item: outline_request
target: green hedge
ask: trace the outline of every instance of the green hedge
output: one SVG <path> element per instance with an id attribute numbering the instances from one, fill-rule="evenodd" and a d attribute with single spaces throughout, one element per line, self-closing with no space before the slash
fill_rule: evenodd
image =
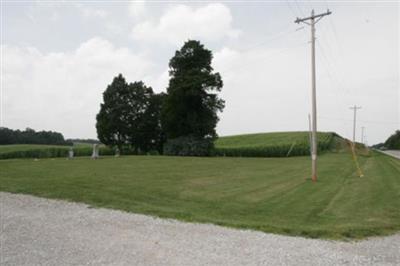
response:
<path id="1" fill-rule="evenodd" d="M 210 156 L 213 148 L 213 141 L 210 139 L 204 139 L 188 136 L 179 137 L 174 139 L 170 139 L 164 144 L 163 153 L 164 155 L 183 156 Z"/>
<path id="2" fill-rule="evenodd" d="M 68 157 L 68 152 L 70 148 L 66 146 L 62 147 L 30 149 L 26 150 L 12 151 L 4 153 L 0 153 L 0 159 L 24 158 L 45 158 L 64 157 Z M 80 147 L 73 149 L 74 153 L 74 156 L 92 156 L 92 147 Z M 106 147 L 100 147 L 99 152 L 100 156 L 103 155 L 114 155 L 115 151 L 113 149 Z"/>
<path id="3" fill-rule="evenodd" d="M 61 146 L 59 147 L 47 147 L 29 148 L 22 150 L 16 150 L 4 152 L 0 152 L 0 159 L 29 158 L 47 158 L 64 157 L 68 157 L 68 153 L 71 147 L 67 146 Z M 92 155 L 93 150 L 92 146 L 79 146 L 79 145 L 73 148 L 74 153 L 74 157 L 88 156 Z M 121 152 L 121 155 L 135 155 L 139 154 L 144 155 L 159 155 L 158 151 L 151 151 L 147 153 L 143 153 L 139 151 L 136 151 L 133 149 L 125 146 Z M 99 146 L 99 156 L 111 156 L 115 155 L 115 149 L 109 147 L 103 146 Z"/>

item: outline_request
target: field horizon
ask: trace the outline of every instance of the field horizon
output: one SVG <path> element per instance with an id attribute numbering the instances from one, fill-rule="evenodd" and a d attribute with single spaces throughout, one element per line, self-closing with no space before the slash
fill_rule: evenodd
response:
<path id="1" fill-rule="evenodd" d="M 305 131 L 283 131 L 281 132 L 272 132 L 256 133 L 222 136 L 215 140 L 215 147 L 211 155 L 212 156 L 252 157 L 278 157 L 301 156 L 309 154 L 309 132 Z M 35 144 L 18 144 L 0 145 L 0 159 L 25 158 L 40 158 L 67 157 L 69 149 L 73 148 L 75 156 L 90 156 L 92 151 L 92 144 L 82 143 L 75 143 L 72 145 L 57 145 Z M 326 151 L 333 148 L 334 140 L 337 139 L 343 140 L 343 138 L 334 132 L 317 132 L 318 142 L 320 152 Z M 101 143 L 100 148 L 100 155 L 114 155 L 115 151 Z M 133 155 L 131 152 L 127 154 Z"/>

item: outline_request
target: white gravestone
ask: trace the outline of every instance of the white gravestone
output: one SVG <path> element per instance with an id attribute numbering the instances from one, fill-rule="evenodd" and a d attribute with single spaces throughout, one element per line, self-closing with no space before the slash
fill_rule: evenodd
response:
<path id="1" fill-rule="evenodd" d="M 73 159 L 74 155 L 74 152 L 72 147 L 71 146 L 68 152 L 68 159 Z"/>
<path id="2" fill-rule="evenodd" d="M 93 150 L 91 158 L 94 159 L 100 158 L 99 157 L 99 149 L 98 144 L 93 144 Z"/>

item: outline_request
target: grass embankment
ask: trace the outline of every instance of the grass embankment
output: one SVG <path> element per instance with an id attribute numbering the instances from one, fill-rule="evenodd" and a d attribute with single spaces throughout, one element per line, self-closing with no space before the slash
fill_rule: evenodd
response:
<path id="1" fill-rule="evenodd" d="M 0 160 L 0 178 L 1 190 L 17 193 L 25 193 L 39 196 L 87 203 L 93 206 L 110 208 L 183 220 L 216 224 L 234 227 L 247 228 L 276 233 L 338 239 L 349 238 L 360 238 L 368 236 L 389 234 L 400 229 L 400 161 L 381 154 L 374 153 L 370 156 L 360 157 L 360 164 L 364 171 L 365 177 L 358 178 L 350 153 L 328 153 L 319 157 L 319 179 L 316 184 L 304 179 L 310 175 L 310 157 L 273 158 L 209 158 L 146 156 L 129 156 L 117 158 L 110 157 L 97 160 L 86 158 L 77 158 L 73 160 L 58 159 L 24 160 Z"/>
<path id="2" fill-rule="evenodd" d="M 215 141 L 215 151 L 216 155 L 224 156 L 245 157 L 283 157 L 307 155 L 310 153 L 309 136 L 309 132 L 276 132 L 272 133 L 263 133 L 239 135 L 221 137 Z M 332 146 L 335 137 L 339 137 L 335 133 L 327 132 L 317 132 L 318 148 L 319 152 L 329 150 Z"/>

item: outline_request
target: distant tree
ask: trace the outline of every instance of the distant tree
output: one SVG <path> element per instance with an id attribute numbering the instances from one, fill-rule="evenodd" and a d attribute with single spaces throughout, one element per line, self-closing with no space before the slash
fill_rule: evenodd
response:
<path id="1" fill-rule="evenodd" d="M 147 87 L 141 81 L 128 84 L 120 73 L 107 88 L 103 95 L 103 99 L 104 103 L 101 104 L 100 112 L 98 113 L 96 126 L 99 140 L 103 143 L 110 146 L 116 146 L 121 150 L 126 145 L 130 146 L 138 152 L 146 152 L 154 149 L 158 149 L 159 142 L 162 141 L 159 136 L 161 135 L 160 115 L 159 115 L 162 103 L 158 100 L 160 96 L 155 95 L 151 87 Z"/>
<path id="2" fill-rule="evenodd" d="M 396 130 L 396 132 L 389 137 L 386 141 L 384 145 L 386 148 L 391 149 L 400 149 L 400 130 Z"/>
<path id="3" fill-rule="evenodd" d="M 0 145 L 3 144 L 38 144 L 61 145 L 70 145 L 71 143 L 65 140 L 62 134 L 58 132 L 48 131 L 41 131 L 37 132 L 30 128 L 26 128 L 24 131 L 8 129 L 10 128 L 0 127 Z"/>
<path id="4" fill-rule="evenodd" d="M 223 110 L 225 102 L 216 95 L 221 90 L 223 83 L 219 73 L 213 73 L 213 69 L 211 65 L 212 59 L 212 52 L 206 49 L 199 41 L 188 40 L 169 62 L 169 70 L 170 79 L 162 114 L 163 127 L 169 140 L 181 137 L 188 138 L 194 138 L 189 142 L 197 144 L 198 140 L 207 139 L 212 140 L 217 136 L 215 128 L 219 119 L 217 113 Z"/>
<path id="5" fill-rule="evenodd" d="M 18 131 L 18 133 L 8 128 L 2 127 L 0 127 L 0 144 L 13 144 L 18 143 L 18 137 L 20 133 Z"/>
<path id="6" fill-rule="evenodd" d="M 384 148 L 384 143 L 379 143 L 372 145 L 372 148 L 377 149 L 384 149 L 385 147 Z"/>

